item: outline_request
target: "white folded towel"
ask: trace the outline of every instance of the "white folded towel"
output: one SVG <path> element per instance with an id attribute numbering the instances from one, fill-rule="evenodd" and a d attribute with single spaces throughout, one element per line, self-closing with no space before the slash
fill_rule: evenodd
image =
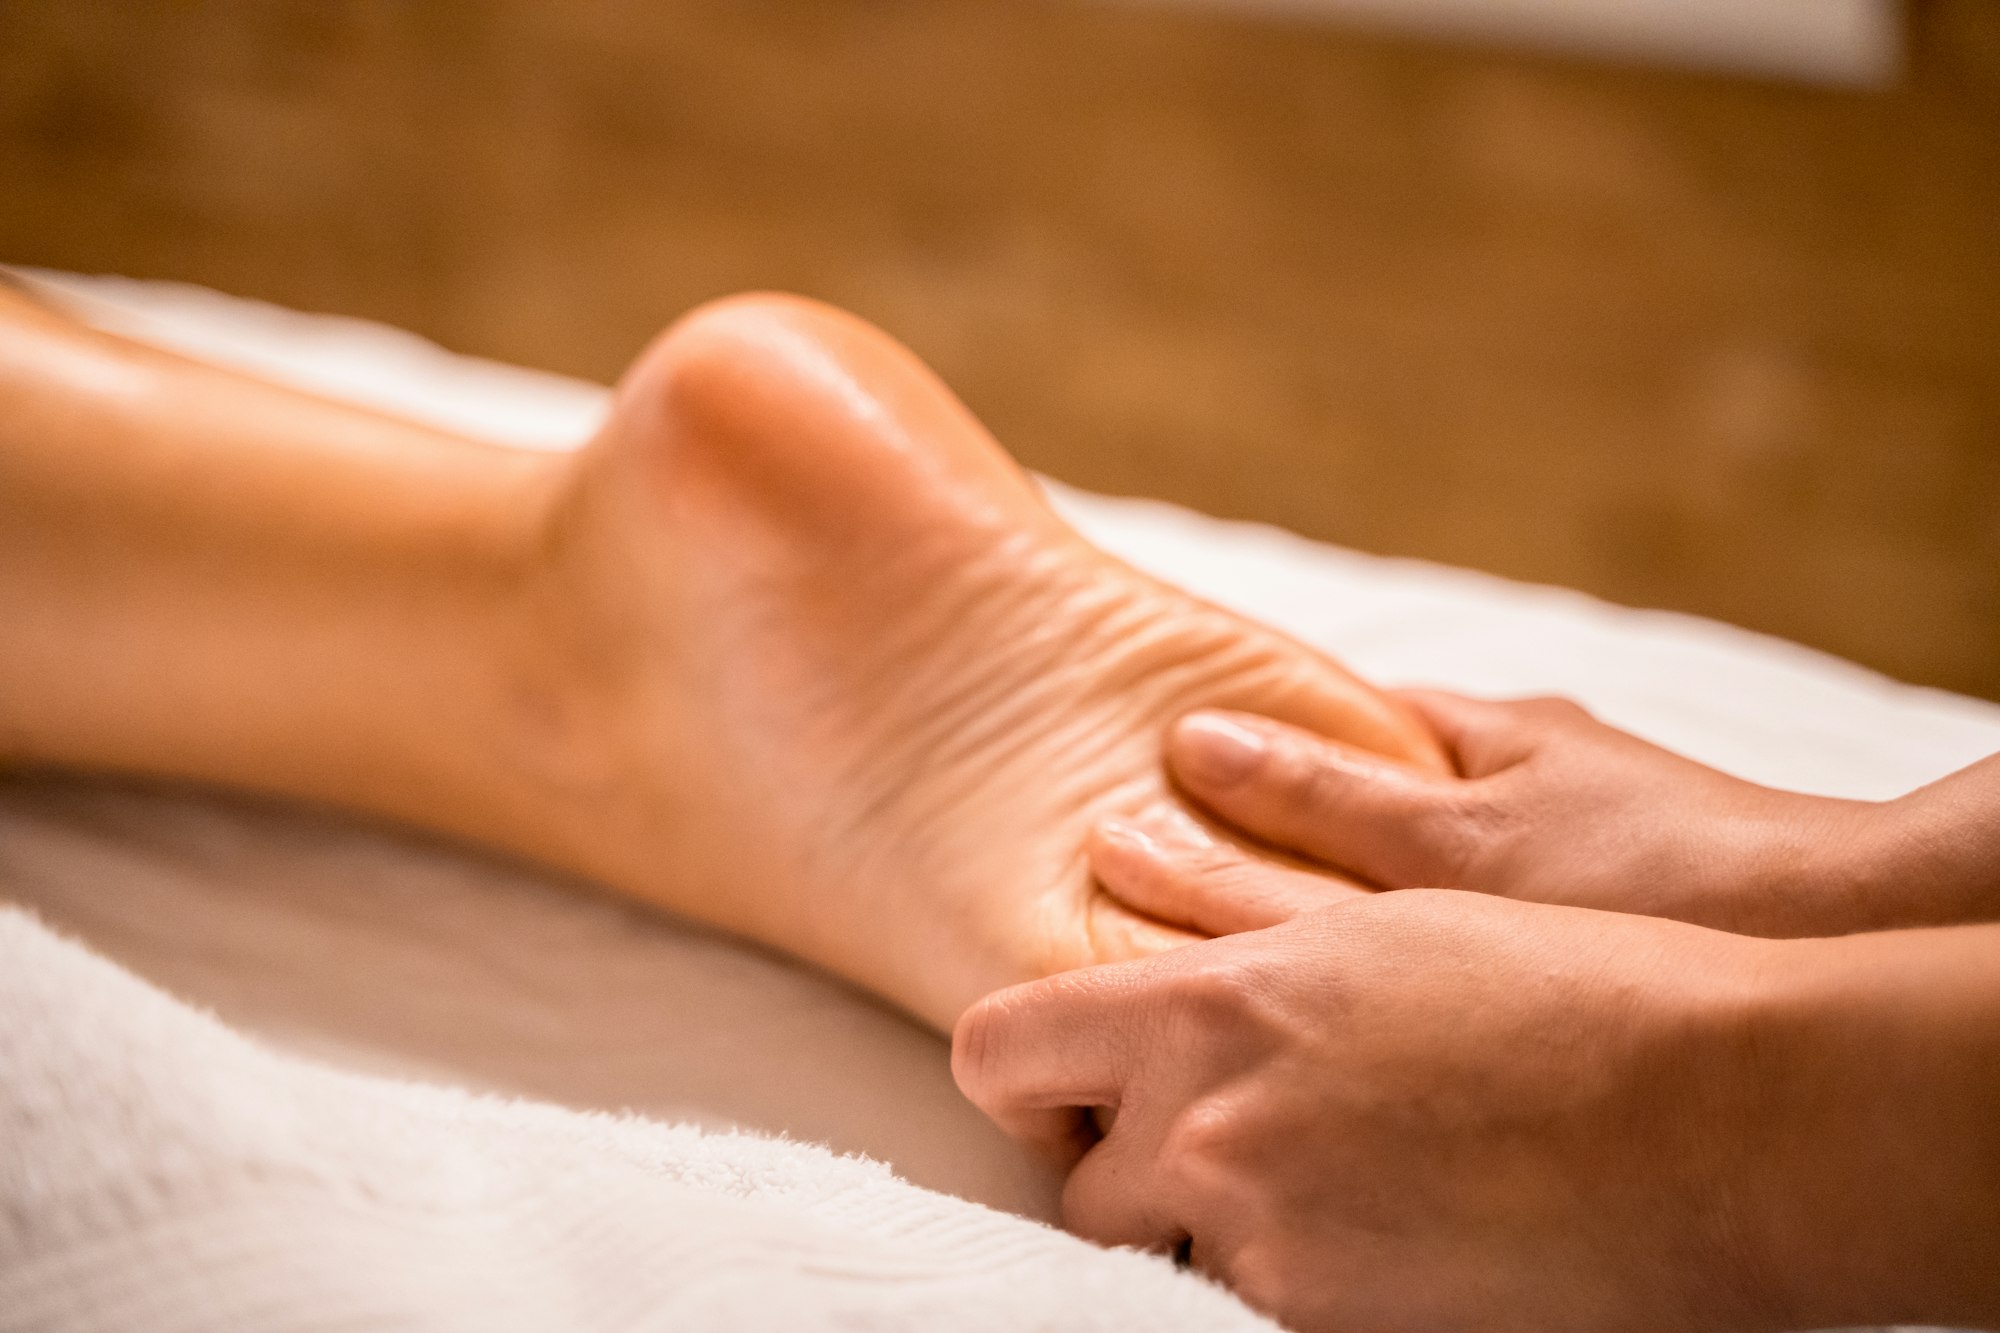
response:
<path id="1" fill-rule="evenodd" d="M 262 1048 L 11 909 L 0 910 L 0 1330 L 53 1333 L 105 1330 L 564 1330 L 569 1333 L 651 1329 L 1086 1330 L 1270 1329 L 1224 1292 L 1151 1256 L 1096 1249 L 1053 1229 L 903 1183 L 881 1165 L 798 1143 L 597 1115 L 336 1071 Z"/>

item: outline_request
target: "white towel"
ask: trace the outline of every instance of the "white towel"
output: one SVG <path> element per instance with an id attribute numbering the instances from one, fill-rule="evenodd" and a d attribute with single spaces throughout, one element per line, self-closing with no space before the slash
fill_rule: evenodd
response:
<path id="1" fill-rule="evenodd" d="M 24 1333 L 208 1330 L 612 1330 L 1269 1329 L 1224 1292 L 1154 1257 L 1096 1249 L 1050 1228 L 900 1182 L 882 1165 L 787 1141 L 596 1115 L 337 1071 L 263 1049 L 10 909 L 0 911 L 0 1330 Z"/>

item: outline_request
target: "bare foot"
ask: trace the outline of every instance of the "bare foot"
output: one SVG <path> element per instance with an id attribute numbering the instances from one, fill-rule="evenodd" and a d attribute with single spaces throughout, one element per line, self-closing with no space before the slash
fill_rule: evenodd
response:
<path id="1" fill-rule="evenodd" d="M 1443 767 L 1431 736 L 1395 705 L 1308 648 L 1161 584 L 1091 547 L 1049 511 L 1031 483 L 939 381 L 889 337 L 854 318 L 800 299 L 754 295 L 703 307 L 666 332 L 625 378 L 610 423 L 577 461 L 554 540 L 553 598 L 590 676 L 593 724 L 611 743 L 597 780 L 579 784 L 575 859 L 641 896 L 802 955 L 860 982 L 945 1030 L 974 999 L 1005 984 L 1170 947 L 1192 937 L 1120 906 L 1092 882 L 1086 844 L 1099 818 L 1178 804 L 1162 773 L 1162 736 L 1172 720 L 1196 706 L 1254 710 L 1427 767 Z"/>

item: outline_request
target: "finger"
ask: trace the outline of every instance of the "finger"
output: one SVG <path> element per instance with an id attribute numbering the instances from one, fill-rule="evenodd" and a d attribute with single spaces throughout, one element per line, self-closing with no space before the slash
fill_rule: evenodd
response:
<path id="1" fill-rule="evenodd" d="M 1282 849 L 1299 853 L 1385 888 L 1453 884 L 1470 853 L 1469 840 L 1474 833 L 1461 781 L 1425 775 L 1270 719 L 1239 713 L 1199 712 L 1180 719 L 1168 736 L 1168 760 L 1176 780 L 1222 819 Z"/>
<path id="2" fill-rule="evenodd" d="M 1061 1211 L 1064 1227 L 1079 1236 L 1105 1246 L 1123 1246 L 1170 1253 L 1177 1251 L 1188 1236 L 1176 1217 L 1175 1201 L 1167 1196 L 1169 1175 L 1158 1168 L 1158 1134 L 1129 1123 L 1092 1148 L 1073 1169 L 1062 1192 Z"/>
<path id="3" fill-rule="evenodd" d="M 1338 874 L 1308 872 L 1256 860 L 1208 835 L 1196 822 L 1176 812 L 1135 820 L 1107 819 L 1095 829 L 1089 848 L 1092 870 L 1107 892 L 1139 912 L 1210 935 L 1223 935 L 1266 928 L 1307 912 L 1368 891 Z"/>
<path id="4" fill-rule="evenodd" d="M 1137 1003 L 1148 963 L 1142 962 L 1082 969 L 997 992 L 974 1004 L 957 1022 L 952 1041 L 952 1074 L 963 1094 L 1006 1131 L 1055 1157 L 1074 1156 L 1084 1135 L 1077 1111 L 1119 1105 L 1136 1046 L 1143 1040 L 1143 1007 Z"/>
<path id="5" fill-rule="evenodd" d="M 1550 697 L 1503 700 L 1480 699 L 1437 690 L 1400 690 L 1393 693 L 1412 707 L 1444 743 L 1461 775 L 1469 779 L 1483 778 L 1519 764 L 1545 742 L 1550 732 L 1592 720 L 1589 713 L 1570 700 Z"/>
<path id="6" fill-rule="evenodd" d="M 1088 907 L 1090 937 L 1094 962 L 1109 963 L 1144 958 L 1206 939 L 1210 933 L 1184 920 L 1157 917 L 1137 902 L 1107 893 L 1094 896 Z"/>

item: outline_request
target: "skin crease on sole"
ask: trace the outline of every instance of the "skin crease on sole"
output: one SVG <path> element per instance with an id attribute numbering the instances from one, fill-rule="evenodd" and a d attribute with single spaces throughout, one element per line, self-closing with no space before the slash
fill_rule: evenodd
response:
<path id="1" fill-rule="evenodd" d="M 1165 729 L 1186 710 L 1210 705 L 1265 713 L 1429 769 L 1446 766 L 1435 740 L 1399 706 L 1307 647 L 1166 586 L 1091 547 L 1051 512 L 1029 479 L 942 384 L 907 351 L 861 320 L 798 298 L 748 295 L 698 309 L 660 337 L 623 381 L 610 422 L 576 461 L 550 523 L 549 614 L 589 686 L 579 713 L 607 741 L 596 780 L 578 787 L 579 845 L 598 847 L 599 872 L 657 902 L 790 950 L 877 990 L 944 1031 L 976 997 L 1004 985 L 1079 966 L 1145 955 L 1192 937 L 1107 898 L 1088 872 L 1086 842 L 1100 816 L 1178 805 L 1160 762 Z"/>

